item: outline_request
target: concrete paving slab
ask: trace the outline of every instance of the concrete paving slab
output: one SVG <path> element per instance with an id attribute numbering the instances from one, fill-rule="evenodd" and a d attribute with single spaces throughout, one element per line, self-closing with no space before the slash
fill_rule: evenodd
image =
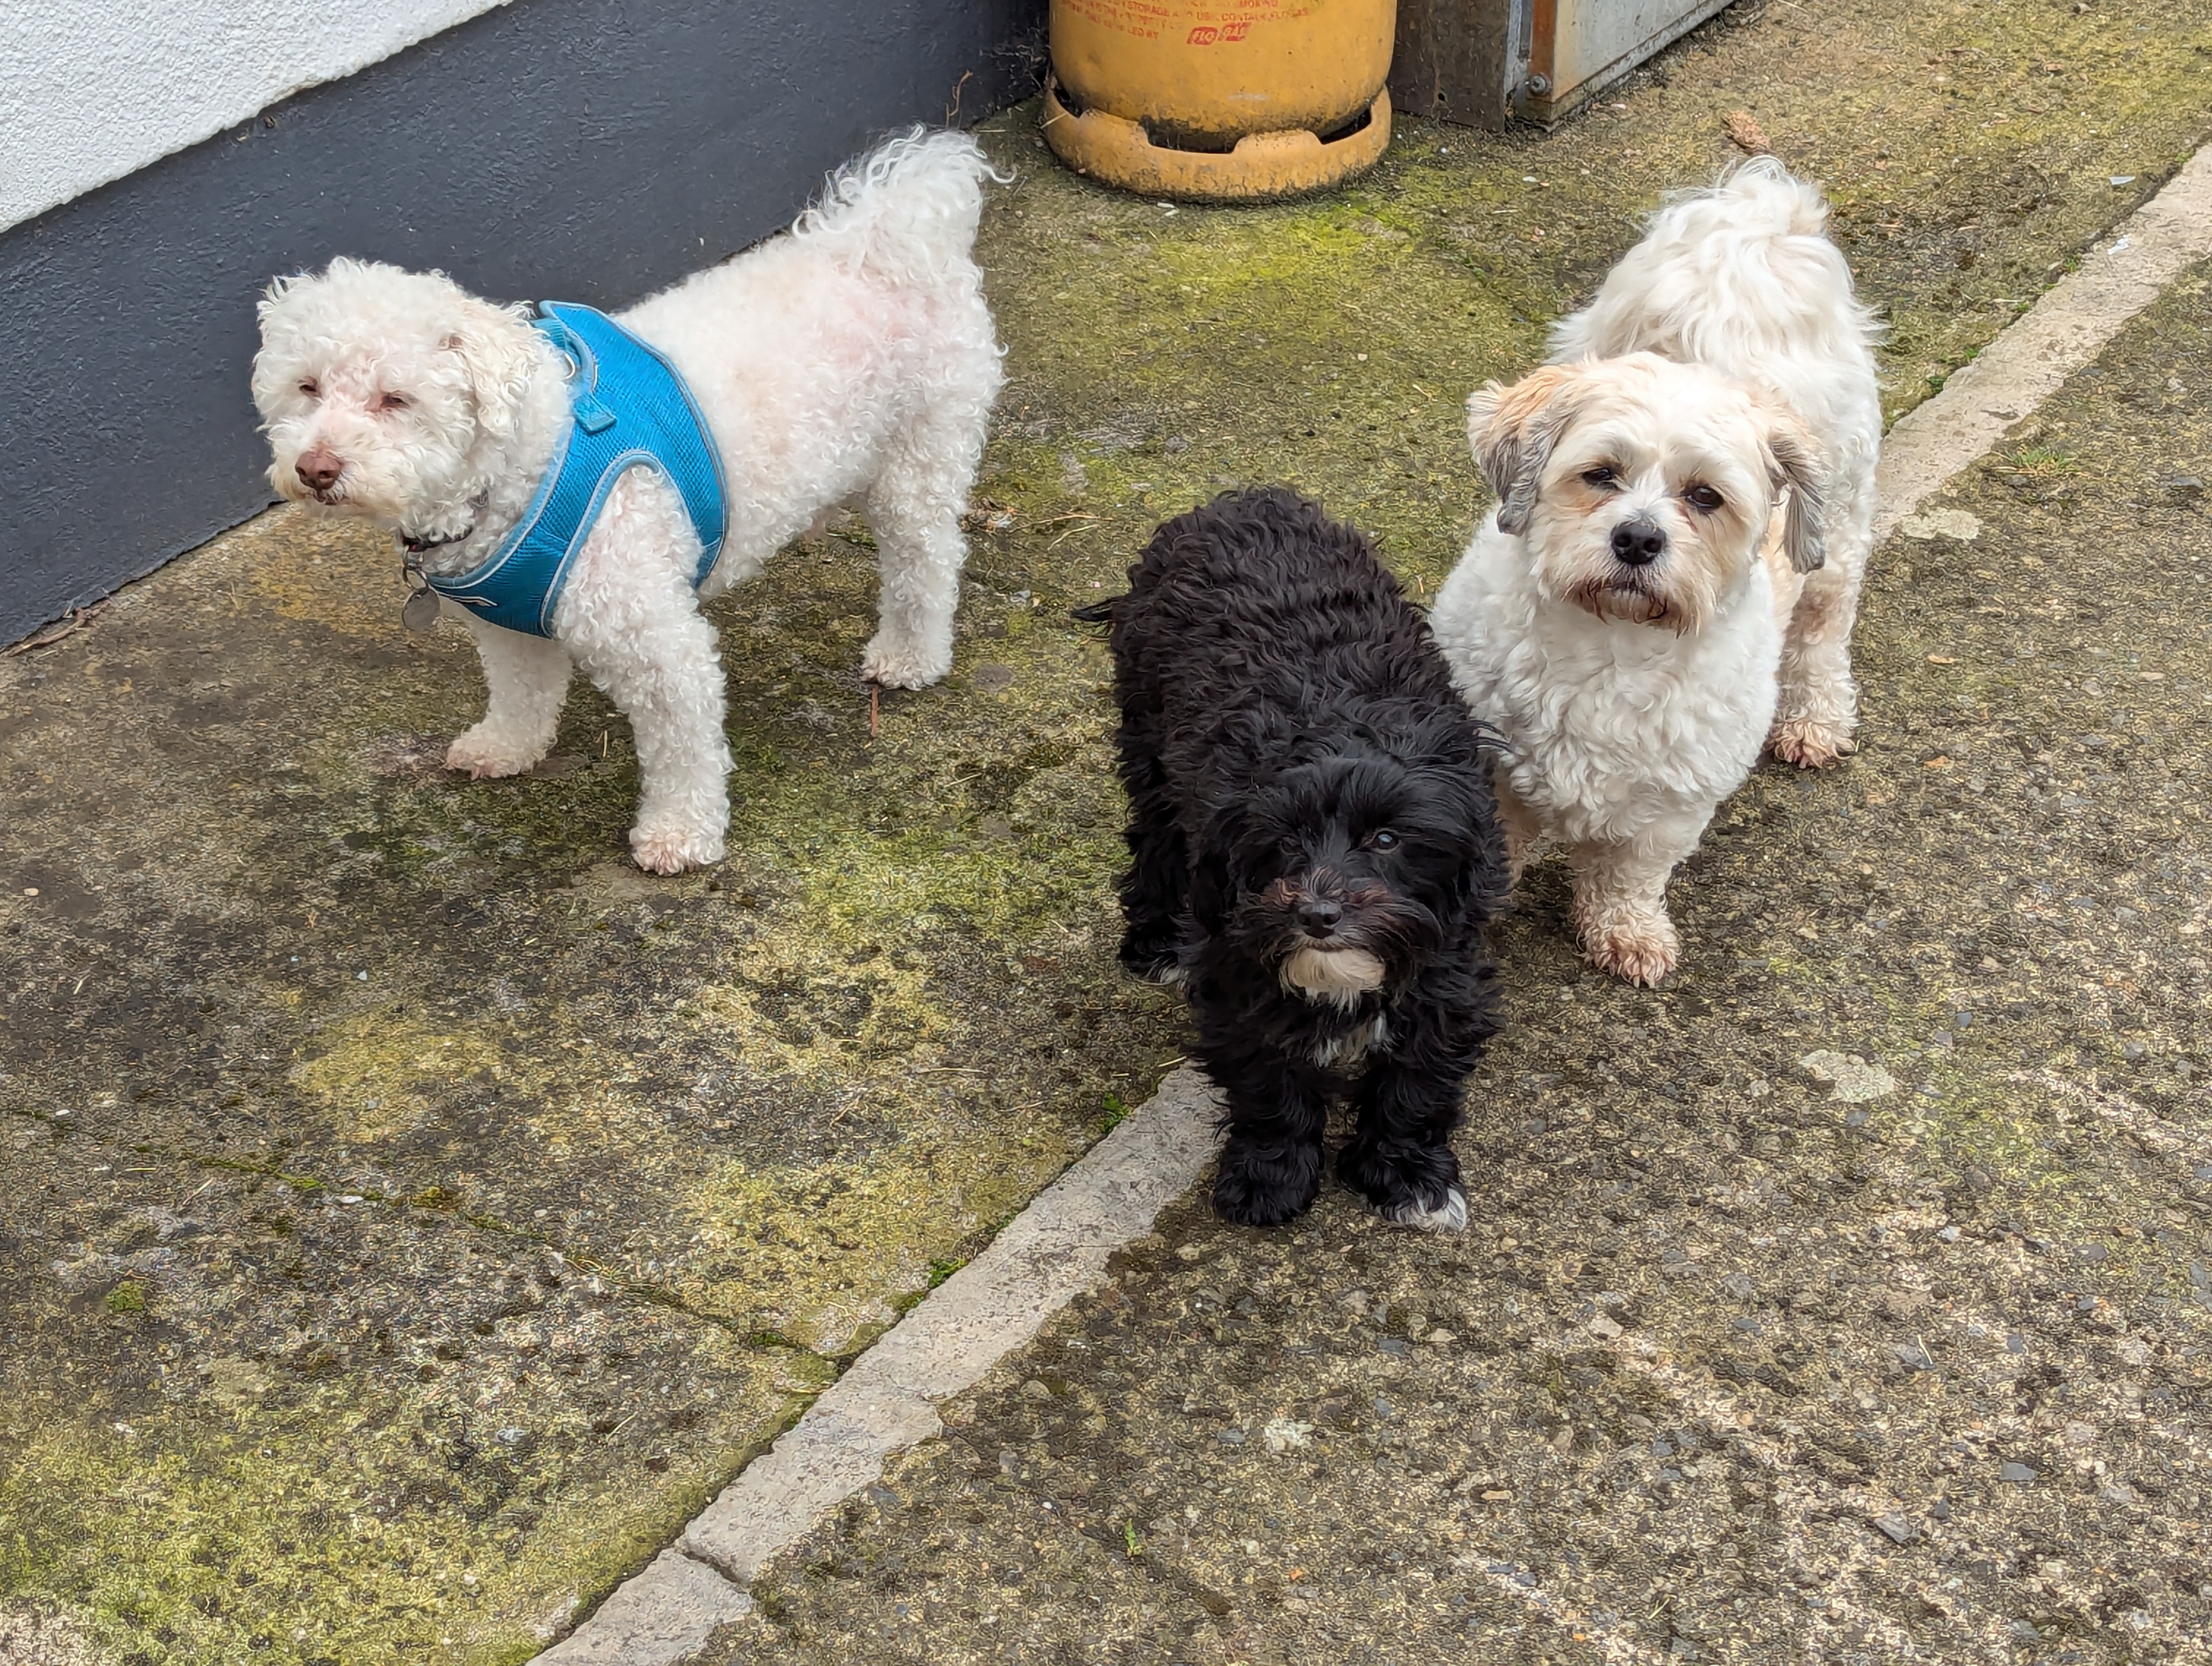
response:
<path id="1" fill-rule="evenodd" d="M 9 1115 L 0 1190 L 65 1200 L 0 1243 L 1 1277 L 68 1310 L 56 1263 L 137 1255 L 141 1197 L 180 1218 L 208 1180 L 341 1203 L 288 1256 L 273 1223 L 219 1225 L 263 1259 L 246 1280 L 0 1339 L 9 1382 L 61 1383 L 0 1438 L 0 1609 L 100 1661 L 517 1660 L 611 1589 L 848 1359 L 1149 1091 L 1178 1045 L 1174 1000 L 1119 979 L 1107 879 L 1119 858 L 1102 649 L 1062 615 L 1112 585 L 1152 522 L 1232 480 L 1290 477 L 1374 527 L 1419 595 L 1442 577 L 1480 504 L 1459 429 L 1465 388 L 1533 359 L 1544 325 L 1629 241 L 1637 210 L 1726 158 L 1721 118 L 1747 106 L 1793 161 L 1832 182 L 1842 236 L 1869 293 L 1889 307 L 1892 408 L 1916 403 L 2160 182 L 2212 118 L 2203 4 L 1919 6 L 1896 0 L 1783 0 L 1742 7 L 1551 139 L 1408 126 L 1384 166 L 1347 194 L 1250 212 L 1158 209 L 1059 173 L 1017 113 L 988 137 L 1022 176 L 992 207 L 983 249 L 1013 375 L 987 469 L 954 683 L 885 702 L 873 744 L 853 668 L 872 604 L 864 532 L 802 546 L 722 607 L 742 807 L 728 871 L 662 885 L 621 865 L 634 777 L 624 727 L 580 690 L 546 774 L 514 784 L 455 782 L 428 765 L 477 698 L 464 645 L 404 636 L 386 548 L 274 514 L 165 571 L 62 643 L 0 663 L 0 1100 Z M 292 1350 L 288 1291 L 344 1304 L 356 1280 L 427 1338 L 489 1321 L 469 1283 L 526 1279 L 518 1242 L 600 1282 L 653 1341 L 578 1355 L 559 1404 L 613 1403 L 632 1365 L 755 1409 L 669 1447 L 534 1457 L 548 1499 L 616 1499 L 659 1535 L 571 1536 L 564 1517 L 415 1486 L 375 1519 L 338 1495 L 339 1477 L 428 1474 L 396 1381 L 373 1353 L 335 1351 L 309 1381 L 343 1416 L 234 1396 Z M 159 1414 L 176 1442 L 125 1485 L 93 1461 Z M 162 1327 L 178 1371 L 120 1371 L 131 1324 Z M 103 1163 L 136 1188 L 110 1220 Z M 74 1118 L 58 1167 L 36 1144 Z M 471 1596 L 430 1603 L 441 1569 Z"/>
<path id="2" fill-rule="evenodd" d="M 477 1229 L 440 1211 L 383 1204 L 234 1169 L 179 1170 L 52 1122 L 21 1119 L 5 1127 L 9 1183 L 0 1196 L 0 1302 L 8 1346 L 0 1355 L 0 1560 L 9 1597 L 73 1590 L 88 1662 L 117 1659 L 112 1632 L 82 1614 L 157 1613 L 175 1658 L 224 1661 L 234 1638 L 313 1658 L 347 1659 L 358 1636 L 398 1657 L 465 1658 L 471 1635 L 507 1634 L 532 1651 L 568 1626 L 587 1601 L 660 1547 L 769 1430 L 793 1416 L 827 1376 L 809 1355 L 761 1350 L 725 1329 L 635 1298 L 529 1238 Z"/>
<path id="3" fill-rule="evenodd" d="M 1661 992 L 1637 992 L 1583 971 L 1571 958 L 1562 874 L 1544 868 L 1502 935 L 1510 1025 L 1471 1096 L 1469 1234 L 1438 1241 L 1382 1227 L 1341 1191 L 1279 1233 L 1227 1228 L 1193 1197 L 975 1393 L 939 1408 L 947 1427 L 753 1581 L 763 1626 L 717 1639 L 706 1663 L 1168 1662 L 2196 1661 L 2212 1634 L 2204 1420 L 2212 1405 L 2212 970 L 2204 948 L 2212 841 L 2203 793 L 2212 656 L 2198 616 L 2212 546 L 2201 485 L 2212 451 L 2212 271 L 2196 267 L 1878 558 L 1859 641 L 1869 705 L 1866 751 L 1842 771 L 1756 775 L 1684 876 L 1686 972 Z"/>
<path id="4" fill-rule="evenodd" d="M 0 1377 L 22 1390 L 0 1414 L 0 1600 L 54 1600 L 108 1659 L 410 1660 L 513 1661 L 532 1653 L 654 1552 L 865 1343 L 1097 1137 L 1113 1103 L 1142 1100 L 1174 1049 L 1158 994 L 1123 985 L 1109 958 L 1113 824 L 1093 646 L 1072 628 L 1022 635 L 1036 608 L 1000 597 L 976 630 L 1005 629 L 932 707 L 890 697 L 872 749 L 866 696 L 851 674 L 873 595 L 860 546 L 803 550 L 728 617 L 747 770 L 740 859 L 708 876 L 658 885 L 619 865 L 634 775 L 617 721 L 580 692 L 559 749 L 566 770 L 504 787 L 459 783 L 426 766 L 423 735 L 477 698 L 460 643 L 405 639 L 388 606 L 389 551 L 374 540 L 276 514 L 133 591 L 78 637 L 1 664 L 7 841 L 0 911 L 6 1018 L 0 1275 L 29 1303 L 92 1310 L 0 1335 Z M 494 1302 L 554 1256 L 617 1315 L 567 1350 Z M 550 1397 L 527 1416 L 470 1402 L 459 1431 L 424 1430 L 442 1346 L 491 1354 L 486 1387 L 524 1373 Z M 143 1287 L 143 1321 L 100 1309 L 166 1216 L 246 1264 Z M 518 1481 L 499 1431 L 559 1426 Z M 380 1548 L 334 1571 L 333 1524 L 358 1522 Z M 128 1462 L 114 1425 L 160 1428 L 160 1465 Z M 447 1479 L 479 1460 L 528 1507 Z M 1021 666 L 1023 688 L 969 686 L 976 664 Z M 122 1369 L 134 1322 L 155 1337 L 153 1363 Z M 138 1478 L 118 1496 L 104 1487 L 112 1462 Z"/>

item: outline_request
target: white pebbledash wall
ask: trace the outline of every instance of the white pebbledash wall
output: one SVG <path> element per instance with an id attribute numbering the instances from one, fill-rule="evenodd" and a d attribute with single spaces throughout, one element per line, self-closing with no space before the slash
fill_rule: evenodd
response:
<path id="1" fill-rule="evenodd" d="M 0 231 L 192 144 L 304 88 L 344 76 L 509 0 L 0 0 Z"/>

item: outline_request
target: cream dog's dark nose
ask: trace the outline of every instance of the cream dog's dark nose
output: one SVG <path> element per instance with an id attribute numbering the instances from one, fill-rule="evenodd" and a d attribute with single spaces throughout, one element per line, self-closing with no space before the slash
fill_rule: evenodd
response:
<path id="1" fill-rule="evenodd" d="M 327 489 L 337 482 L 343 471 L 344 465 L 342 460 L 328 451 L 318 448 L 301 454 L 295 464 L 295 472 L 302 483 L 312 489 L 319 491 Z"/>
<path id="2" fill-rule="evenodd" d="M 1611 533 L 1611 547 L 1614 558 L 1621 564 L 1632 567 L 1645 565 L 1657 559 L 1665 550 L 1668 538 L 1664 531 L 1649 518 L 1640 517 L 1617 525 Z"/>

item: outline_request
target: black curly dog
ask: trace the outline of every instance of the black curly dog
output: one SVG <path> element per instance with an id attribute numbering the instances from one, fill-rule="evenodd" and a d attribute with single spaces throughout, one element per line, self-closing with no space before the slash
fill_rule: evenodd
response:
<path id="1" fill-rule="evenodd" d="M 1348 1093 L 1358 1127 L 1337 1158 L 1336 1174 L 1389 1219 L 1441 1230 L 1463 1226 L 1467 1207 L 1449 1137 L 1459 1116 L 1463 1083 L 1498 1023 L 1483 927 L 1502 904 L 1507 885 L 1490 780 L 1490 736 L 1465 711 L 1425 624 L 1359 534 L 1286 489 L 1229 494 L 1161 526 L 1131 573 L 1131 592 L 1078 616 L 1112 624 L 1121 775 L 1130 801 L 1122 962 L 1138 976 L 1182 982 L 1197 1017 L 1197 1056 L 1225 1098 L 1227 1134 L 1212 1198 L 1224 1218 L 1252 1225 L 1284 1222 L 1309 1207 L 1318 1189 L 1330 1100 Z"/>

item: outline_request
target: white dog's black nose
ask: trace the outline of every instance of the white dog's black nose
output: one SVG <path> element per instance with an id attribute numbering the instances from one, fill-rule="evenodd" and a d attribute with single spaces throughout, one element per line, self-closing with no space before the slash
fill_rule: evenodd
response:
<path id="1" fill-rule="evenodd" d="M 1650 519 L 1640 517 L 1617 525 L 1611 533 L 1611 547 L 1614 558 L 1622 564 L 1633 567 L 1649 564 L 1664 553 L 1667 543 L 1666 532 Z"/>
<path id="2" fill-rule="evenodd" d="M 1342 914 L 1342 908 L 1337 903 L 1309 897 L 1298 904 L 1296 916 L 1299 926 L 1308 935 L 1317 938 L 1330 935 Z"/>
<path id="3" fill-rule="evenodd" d="M 331 453 L 315 448 L 301 454 L 295 465 L 295 472 L 302 483 L 313 490 L 325 490 L 336 483 L 343 471 L 343 462 Z"/>

